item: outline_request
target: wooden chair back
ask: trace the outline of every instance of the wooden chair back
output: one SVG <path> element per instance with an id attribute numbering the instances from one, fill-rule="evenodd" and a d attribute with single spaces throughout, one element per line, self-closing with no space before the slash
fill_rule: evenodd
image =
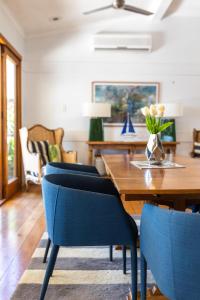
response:
<path id="1" fill-rule="evenodd" d="M 199 145 L 195 143 L 200 143 L 200 130 L 194 129 L 193 130 L 193 148 L 191 154 L 192 157 L 199 157 L 200 155 L 200 153 L 198 153 L 199 151 Z"/>
<path id="2" fill-rule="evenodd" d="M 51 144 L 57 144 L 61 145 L 62 143 L 63 138 L 64 134 L 64 130 L 61 128 L 60 128 L 53 130 L 49 129 L 40 124 L 38 124 L 28 129 L 28 139 L 34 141 L 49 140 L 47 141 Z"/>
<path id="3" fill-rule="evenodd" d="M 200 142 L 200 130 L 194 129 L 193 130 L 193 142 Z"/>

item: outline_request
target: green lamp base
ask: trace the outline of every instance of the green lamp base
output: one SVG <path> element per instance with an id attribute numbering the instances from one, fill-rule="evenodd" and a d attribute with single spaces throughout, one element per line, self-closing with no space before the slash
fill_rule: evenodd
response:
<path id="1" fill-rule="evenodd" d="M 89 137 L 89 141 L 103 141 L 104 139 L 103 125 L 102 118 L 91 118 L 90 121 Z"/>
<path id="2" fill-rule="evenodd" d="M 171 142 L 175 142 L 176 140 L 176 126 L 175 119 L 173 118 L 163 118 L 162 122 L 163 124 L 168 122 L 171 121 L 172 123 L 172 125 L 168 127 L 168 128 L 161 132 L 161 139 L 162 141 Z"/>

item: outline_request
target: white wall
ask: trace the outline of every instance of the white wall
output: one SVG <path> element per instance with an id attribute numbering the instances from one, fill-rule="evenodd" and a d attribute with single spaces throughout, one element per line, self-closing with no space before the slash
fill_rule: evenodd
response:
<path id="1" fill-rule="evenodd" d="M 16 22 L 13 17 L 0 0 L 0 32 L 18 52 L 18 53 L 24 57 L 25 46 L 25 42 L 23 30 L 21 28 Z M 25 92 L 25 85 L 26 79 L 23 66 L 23 59 L 22 62 L 22 107 L 25 107 L 24 99 L 26 98 L 24 96 Z M 24 115 L 24 111 L 23 109 L 22 116 L 23 117 Z"/>
<path id="2" fill-rule="evenodd" d="M 83 162 L 87 161 L 85 140 L 87 140 L 88 128 L 88 120 L 82 117 L 81 112 L 82 103 L 91 99 L 91 81 L 153 81 L 160 82 L 161 87 L 160 100 L 164 102 L 181 102 L 184 107 L 184 118 L 177 119 L 177 139 L 185 144 L 178 150 L 182 153 L 189 153 L 193 127 L 200 128 L 200 43 L 199 39 L 200 31 L 200 20 L 187 18 L 172 18 L 156 23 L 143 21 L 140 25 L 129 18 L 118 21 L 112 21 L 106 28 L 102 26 L 103 22 L 88 28 L 83 28 L 66 33 L 59 33 L 27 40 L 26 48 L 25 67 L 26 76 L 25 115 L 24 122 L 28 127 L 38 122 L 52 128 L 62 126 L 65 131 L 65 147 L 77 150 L 79 154 L 79 160 Z M 154 48 L 151 54 L 140 54 L 119 52 L 115 53 L 102 52 L 98 53 L 92 52 L 91 43 L 92 34 L 100 30 L 131 31 L 152 32 Z M 120 128 L 105 128 L 105 139 L 120 139 Z M 146 129 L 137 127 L 137 139 L 146 139 Z"/>
<path id="3" fill-rule="evenodd" d="M 2 33 L 7 40 L 15 47 L 18 52 L 22 55 L 24 54 L 24 37 L 23 32 L 22 30 L 8 11 L 5 7 L 0 0 L 0 33 Z"/>

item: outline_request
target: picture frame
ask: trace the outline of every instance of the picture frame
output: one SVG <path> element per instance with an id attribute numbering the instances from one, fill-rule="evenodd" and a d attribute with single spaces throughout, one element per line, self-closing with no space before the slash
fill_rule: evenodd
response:
<path id="1" fill-rule="evenodd" d="M 132 123 L 136 126 L 145 126 L 145 119 L 141 112 L 141 108 L 145 106 L 150 106 L 151 104 L 155 104 L 159 102 L 160 84 L 157 82 L 129 82 L 107 81 L 92 81 L 92 101 L 102 103 L 111 103 L 111 118 L 104 118 L 104 125 L 109 126 L 122 126 L 127 116 L 127 112 L 130 115 Z"/>

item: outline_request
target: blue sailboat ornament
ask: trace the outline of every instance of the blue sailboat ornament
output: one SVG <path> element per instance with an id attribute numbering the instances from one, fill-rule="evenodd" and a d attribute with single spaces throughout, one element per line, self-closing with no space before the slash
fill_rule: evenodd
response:
<path id="1" fill-rule="evenodd" d="M 136 135 L 135 134 L 135 130 L 132 123 L 131 118 L 129 113 L 127 113 L 127 117 L 124 123 L 123 129 L 122 130 L 121 135 L 126 136 L 128 137 Z"/>

